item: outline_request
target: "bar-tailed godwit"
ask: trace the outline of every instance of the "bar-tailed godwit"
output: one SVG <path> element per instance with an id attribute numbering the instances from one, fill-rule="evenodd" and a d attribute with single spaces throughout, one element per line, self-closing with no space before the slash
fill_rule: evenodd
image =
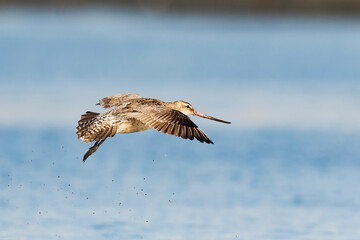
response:
<path id="1" fill-rule="evenodd" d="M 195 115 L 223 123 L 230 124 L 230 122 L 224 121 L 198 112 L 192 107 L 190 103 L 184 101 L 166 102 L 156 99 L 140 97 L 138 94 L 128 93 L 109 96 L 101 99 L 97 105 L 112 109 L 102 114 L 88 111 L 82 115 L 77 127 L 77 135 L 79 139 L 85 142 L 91 142 L 95 141 L 95 143 L 87 152 L 83 158 L 84 163 L 88 157 L 97 150 L 102 143 L 109 137 L 113 137 L 117 133 L 129 133 L 142 131 L 153 128 L 161 132 L 192 140 L 195 138 L 201 142 L 205 142 L 209 144 L 213 144 L 209 137 L 193 123 L 187 115 Z"/>

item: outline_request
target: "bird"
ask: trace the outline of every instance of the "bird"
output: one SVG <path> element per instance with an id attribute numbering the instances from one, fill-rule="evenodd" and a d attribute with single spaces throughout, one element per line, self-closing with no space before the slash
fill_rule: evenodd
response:
<path id="1" fill-rule="evenodd" d="M 152 98 L 144 98 L 135 93 L 121 93 L 100 99 L 96 105 L 100 105 L 106 109 L 112 108 L 105 113 L 100 113 L 89 111 L 82 115 L 76 128 L 78 138 L 82 141 L 87 143 L 96 141 L 95 143 L 85 154 L 83 158 L 83 162 L 98 149 L 101 144 L 109 137 L 114 137 L 115 134 L 139 132 L 147 130 L 152 128 L 158 131 L 186 139 L 194 140 L 194 138 L 203 143 L 214 144 L 209 138 L 187 115 L 194 115 L 227 124 L 232 123 L 227 121 L 222 120 L 197 112 L 190 103 L 181 100 L 172 102 L 166 102 Z"/>

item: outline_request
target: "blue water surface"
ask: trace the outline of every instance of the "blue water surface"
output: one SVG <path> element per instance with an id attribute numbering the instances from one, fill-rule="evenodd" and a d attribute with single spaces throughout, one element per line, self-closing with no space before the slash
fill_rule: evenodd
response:
<path id="1" fill-rule="evenodd" d="M 360 179 L 359 146 L 359 135 L 285 131 L 260 131 L 208 132 L 216 144 L 208 145 L 158 134 L 152 130 L 142 133 L 118 136 L 104 144 L 86 163 L 81 163 L 82 156 L 90 145 L 81 144 L 74 135 L 74 131 L 63 129 L 52 129 L 40 131 L 1 130 L 1 178 L 1 235 L 3 239 L 28 238 L 45 239 L 58 237 L 68 239 L 222 239 L 356 239 L 359 233 L 358 229 L 360 204 L 358 183 Z"/>

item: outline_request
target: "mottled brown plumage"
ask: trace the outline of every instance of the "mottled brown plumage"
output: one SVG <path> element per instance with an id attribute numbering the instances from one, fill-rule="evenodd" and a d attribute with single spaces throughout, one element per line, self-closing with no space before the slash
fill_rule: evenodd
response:
<path id="1" fill-rule="evenodd" d="M 101 99 L 97 105 L 101 105 L 105 108 L 114 108 L 102 114 L 89 111 L 82 115 L 77 127 L 77 134 L 78 138 L 85 142 L 91 142 L 96 141 L 95 143 L 84 156 L 83 162 L 93 153 L 94 153 L 107 137 L 112 137 L 117 133 L 128 133 L 142 131 L 153 128 L 161 132 L 192 140 L 195 138 L 201 142 L 214 144 L 203 131 L 199 129 L 195 123 L 193 123 L 187 115 L 194 115 L 229 124 L 230 122 L 225 121 L 208 116 L 195 111 L 191 105 L 185 101 L 165 102 L 157 99 L 143 98 L 136 94 L 126 94 L 114 95 Z"/>

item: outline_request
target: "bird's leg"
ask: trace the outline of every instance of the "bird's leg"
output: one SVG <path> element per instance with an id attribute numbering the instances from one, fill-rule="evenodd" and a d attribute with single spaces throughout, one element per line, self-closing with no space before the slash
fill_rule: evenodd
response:
<path id="1" fill-rule="evenodd" d="M 83 162 L 85 162 L 88 157 L 96 151 L 99 147 L 105 140 L 106 139 L 104 139 L 96 141 L 94 145 L 90 148 L 89 149 L 86 153 L 83 158 Z"/>

